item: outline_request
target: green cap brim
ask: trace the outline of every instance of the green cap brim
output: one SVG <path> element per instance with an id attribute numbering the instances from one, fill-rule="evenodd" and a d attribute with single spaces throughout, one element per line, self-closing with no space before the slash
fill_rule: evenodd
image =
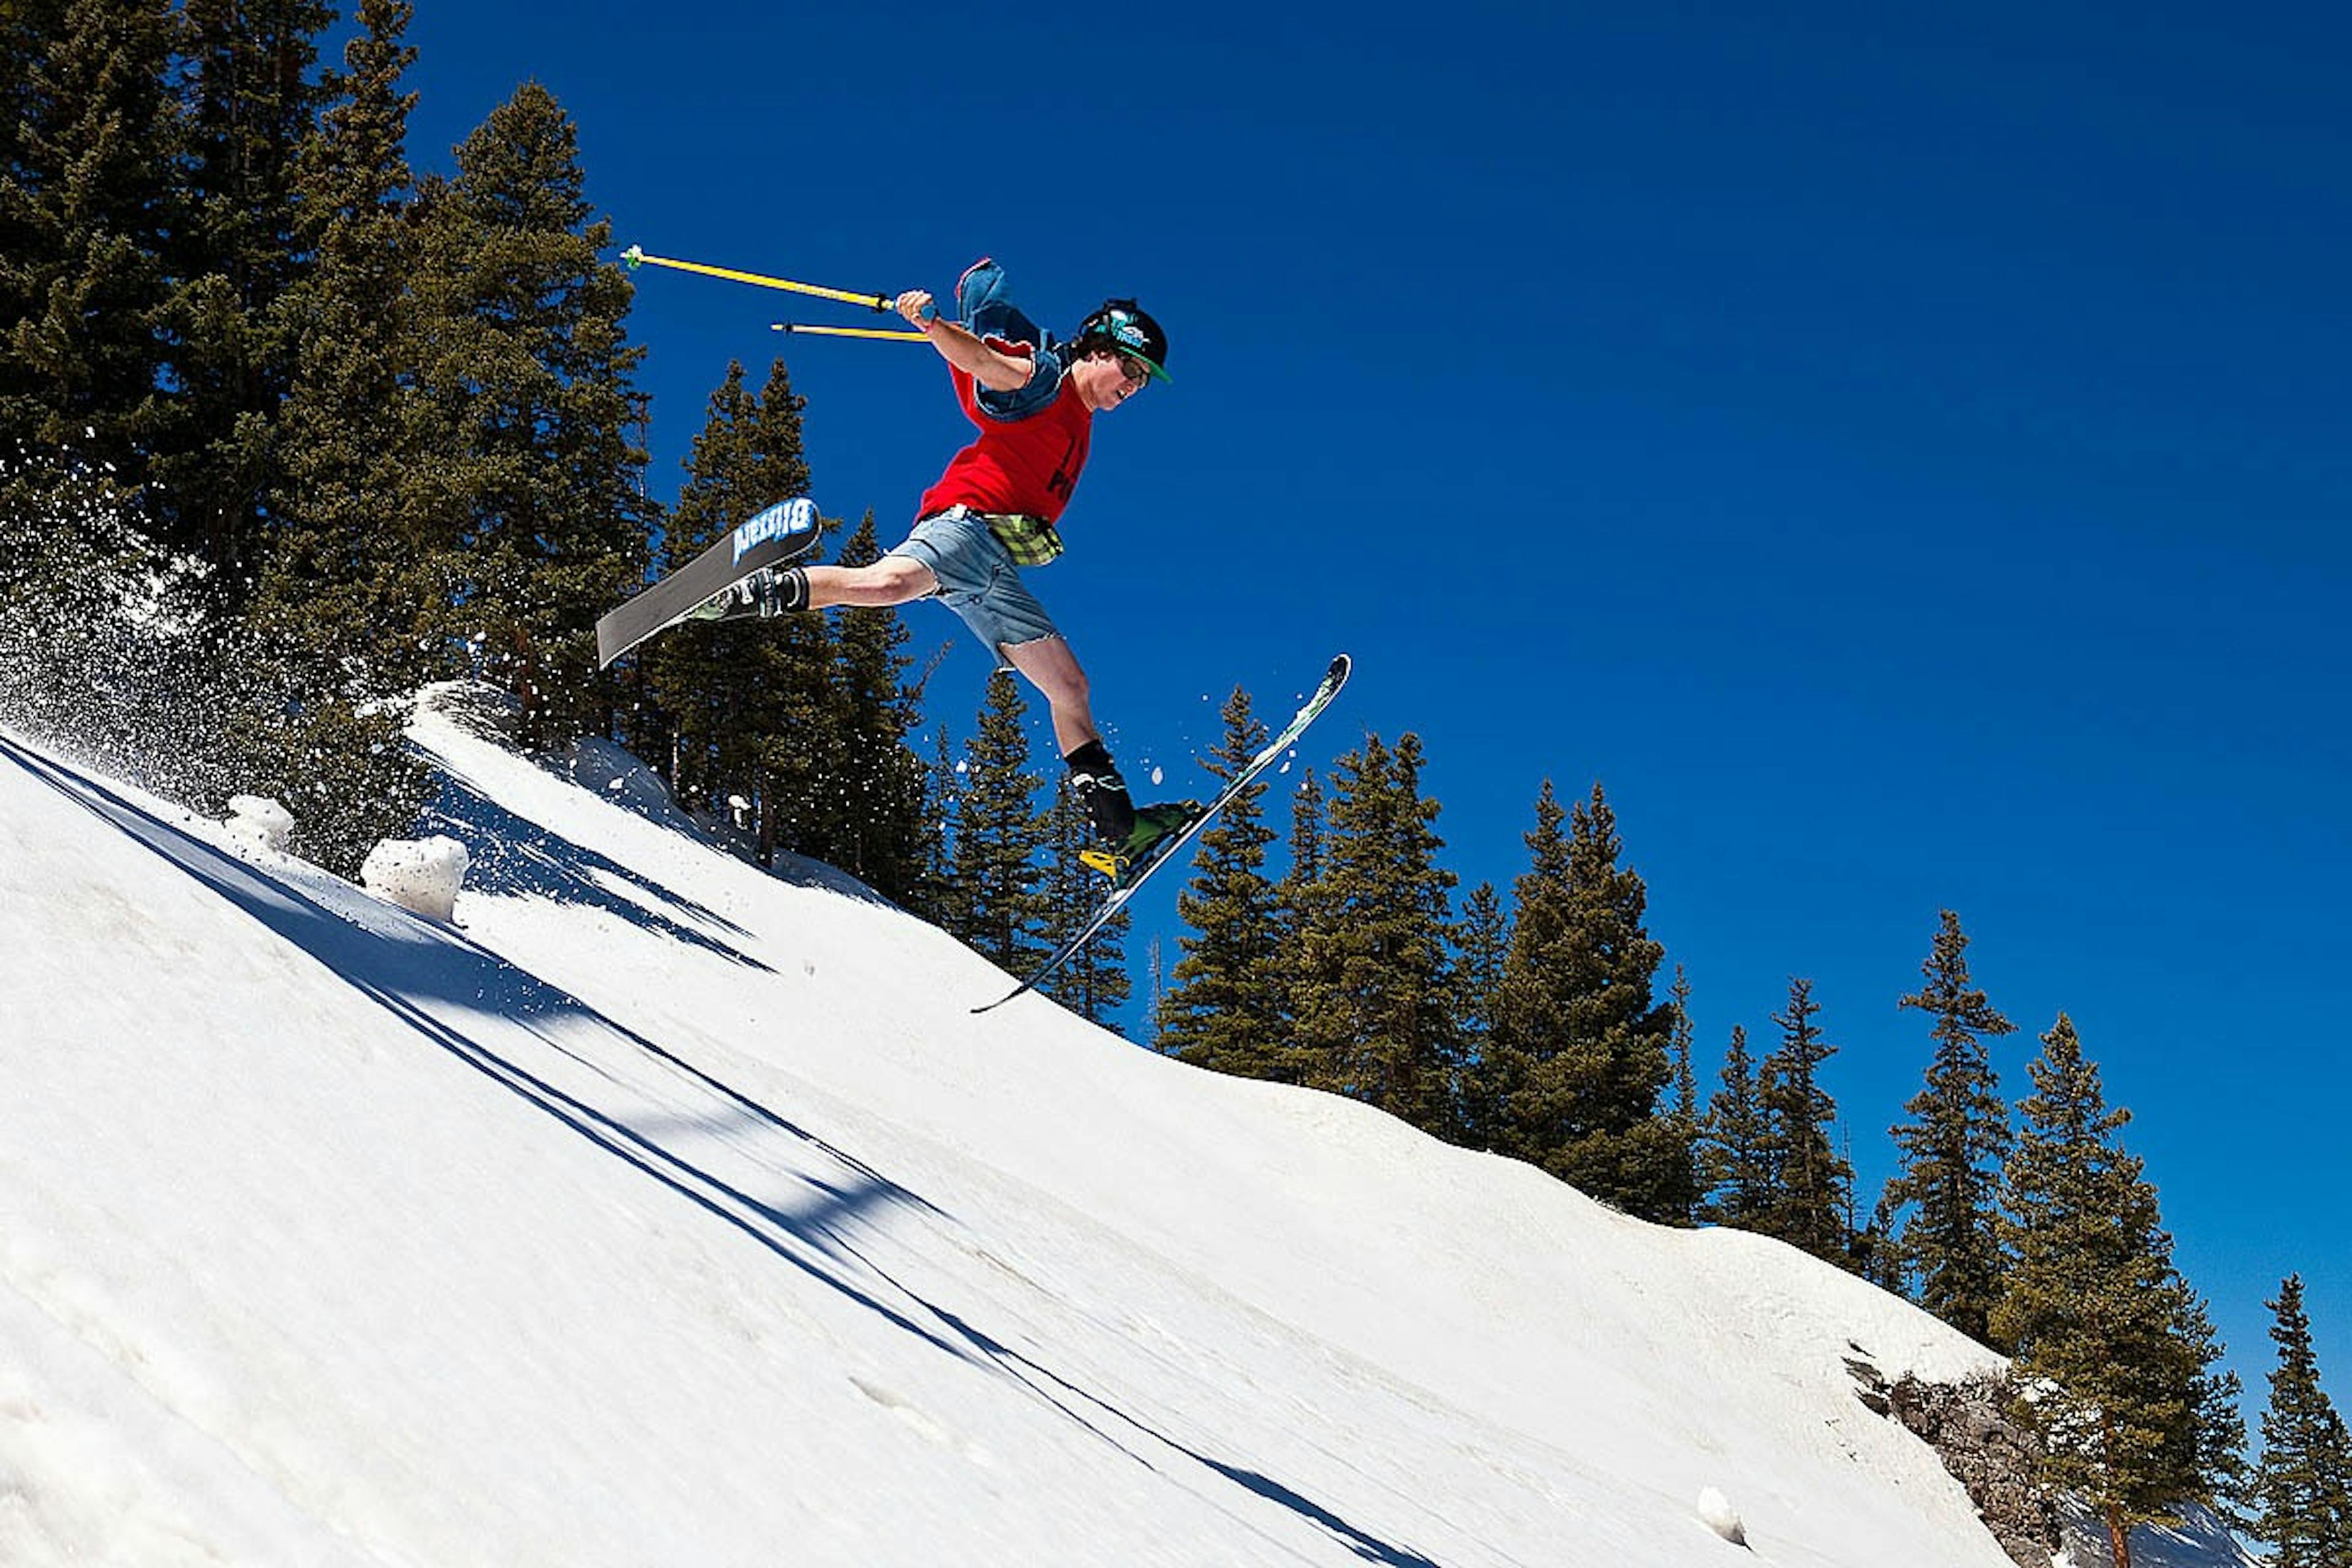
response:
<path id="1" fill-rule="evenodd" d="M 1173 380 L 1162 366 L 1142 353 L 1125 344 L 1108 333 L 1101 333 L 1091 337 L 1082 337 L 1073 341 L 1072 346 L 1083 353 L 1087 353 L 1097 347 L 1107 348 L 1147 365 L 1152 378 L 1168 384 Z"/>

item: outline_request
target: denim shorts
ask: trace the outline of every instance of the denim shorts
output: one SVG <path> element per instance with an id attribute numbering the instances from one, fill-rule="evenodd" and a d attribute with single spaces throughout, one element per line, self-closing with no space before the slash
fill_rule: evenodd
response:
<path id="1" fill-rule="evenodd" d="M 1038 600 L 1027 590 L 1011 556 L 979 514 L 959 506 L 919 521 L 909 537 L 889 553 L 916 560 L 930 570 L 940 584 L 934 596 L 961 617 L 975 636 L 1003 662 L 1002 648 L 1061 635 Z"/>

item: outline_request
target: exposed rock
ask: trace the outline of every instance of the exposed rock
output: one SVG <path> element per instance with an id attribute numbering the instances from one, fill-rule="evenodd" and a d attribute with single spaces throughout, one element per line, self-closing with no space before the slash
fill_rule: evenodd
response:
<path id="1" fill-rule="evenodd" d="M 2009 1412 L 2011 1397 L 2006 1379 L 1986 1373 L 1954 1384 L 1928 1383 L 1908 1374 L 1890 1384 L 1868 1361 L 1848 1356 L 1845 1364 L 1857 1382 L 1857 1397 L 1870 1409 L 1896 1421 L 1934 1447 L 1946 1468 L 1962 1485 L 1983 1522 L 2019 1568 L 2046 1568 L 2063 1543 L 2060 1510 L 2036 1479 L 2042 1456 L 2037 1438 Z"/>

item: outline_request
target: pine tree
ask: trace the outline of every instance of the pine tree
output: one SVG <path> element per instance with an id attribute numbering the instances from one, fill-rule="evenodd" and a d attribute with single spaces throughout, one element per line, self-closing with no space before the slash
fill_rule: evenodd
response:
<path id="1" fill-rule="evenodd" d="M 402 41 L 410 8 L 395 0 L 362 0 L 342 69 L 328 72 L 321 86 L 326 106 L 297 156 L 299 230 L 288 243 L 311 258 L 303 275 L 279 282 L 276 309 L 287 324 L 289 391 L 275 421 L 269 521 L 245 617 L 247 684 L 236 693 L 238 735 L 247 767 L 311 800 L 298 816 L 294 847 L 322 865 L 351 876 L 378 839 L 409 833 L 430 795 L 430 779 L 401 738 L 399 699 L 414 691 L 426 668 L 416 648 L 417 610 L 403 584 L 403 531 L 389 504 L 409 467 L 403 418 L 411 340 L 404 277 L 405 121 L 415 97 L 399 89 L 415 51 Z M 248 509 L 233 526 L 239 532 L 253 521 Z"/>
<path id="2" fill-rule="evenodd" d="M 1280 1045 L 1256 1076 L 1288 1084 L 1304 1085 L 1309 1067 L 1298 1037 L 1295 1015 L 1303 940 L 1324 871 L 1326 836 L 1326 795 L 1320 779 L 1311 767 L 1305 770 L 1291 796 L 1286 870 L 1275 888 L 1275 916 L 1277 947 L 1285 953 Z"/>
<path id="3" fill-rule="evenodd" d="M 1765 1059 L 1759 1078 L 1759 1102 L 1766 1117 L 1767 1149 L 1772 1164 L 1773 1199 L 1759 1228 L 1825 1260 L 1848 1266 L 1851 1238 L 1848 1216 L 1853 1171 L 1831 1141 L 1836 1115 L 1834 1101 L 1821 1083 L 1820 1068 L 1835 1051 L 1818 1025 L 1821 1007 L 1812 998 L 1810 979 L 1791 978 L 1788 1011 L 1771 1016 L 1782 1029 L 1782 1045 Z"/>
<path id="4" fill-rule="evenodd" d="M 1638 874 L 1618 867 L 1622 846 L 1601 786 L 1564 816 L 1548 780 L 1537 805 L 1538 827 L 1528 837 L 1532 865 L 1517 880 L 1514 932 L 1498 994 L 1489 1080 L 1502 1110 L 1498 1151 L 1538 1164 L 1587 1193 L 1640 1217 L 1666 1221 L 1685 1215 L 1696 1191 L 1691 1144 L 1659 1103 L 1671 1077 L 1672 1008 L 1654 1001 L 1652 986 L 1664 952 L 1643 926 L 1647 891 Z"/>
<path id="5" fill-rule="evenodd" d="M 1420 794 L 1421 747 L 1417 737 L 1407 733 L 1392 750 L 1374 735 L 1339 762 L 1339 784 L 1331 802 L 1318 878 L 1305 888 L 1292 1007 L 1295 1037 L 1307 1085 L 1363 1100 L 1440 1137 L 1458 1137 L 1458 1118 L 1452 1093 L 1459 1065 L 1459 1038 L 1450 1009 L 1448 893 L 1454 878 L 1436 866 L 1438 804 Z"/>
<path id="6" fill-rule="evenodd" d="M 925 895 L 924 767 L 906 742 L 921 721 L 915 692 L 902 684 L 910 661 L 904 651 L 909 636 L 895 609 L 851 608 L 840 611 L 834 625 L 836 743 L 829 751 L 840 772 L 828 792 L 837 803 L 838 816 L 825 834 L 836 864 L 905 907 L 918 908 Z M 852 566 L 866 564 L 880 555 L 870 509 L 842 548 L 840 562 Z"/>
<path id="7" fill-rule="evenodd" d="M 1991 1006 L 1984 992 L 1972 986 L 1966 958 L 1967 941 L 1956 913 L 1946 910 L 1929 957 L 1922 966 L 1926 985 L 1897 1004 L 1930 1015 L 1936 1048 L 1924 1088 L 1906 1107 L 1912 1120 L 1891 1130 L 1901 1152 L 1900 1173 L 1885 1190 L 1886 1203 L 1916 1207 L 1901 1222 L 1898 1244 L 1906 1276 L 1916 1279 L 1920 1303 L 1941 1320 L 1980 1342 L 1990 1341 L 1991 1310 L 2000 1295 L 2005 1265 L 1998 1241 L 2000 1167 L 2012 1142 L 2007 1111 L 1985 1038 L 2014 1033 L 2015 1026 Z"/>
<path id="8" fill-rule="evenodd" d="M 1768 1122 L 1745 1027 L 1734 1026 L 1720 1072 L 1720 1087 L 1711 1098 L 1704 1125 L 1700 1167 L 1704 1197 L 1696 1215 L 1704 1222 L 1752 1230 L 1760 1228 L 1773 1205 L 1776 1193 L 1774 1167 L 1769 1156 Z"/>
<path id="9" fill-rule="evenodd" d="M 1290 822 L 1286 841 L 1287 868 L 1276 889 L 1278 924 L 1295 950 L 1314 887 L 1321 880 L 1324 868 L 1324 846 L 1327 834 L 1327 799 L 1323 784 L 1312 767 L 1306 769 L 1291 798 Z"/>
<path id="10" fill-rule="evenodd" d="M 975 731 L 967 742 L 964 787 L 958 807 L 950 874 L 963 923 L 951 931 L 977 952 L 1012 973 L 1026 973 L 1045 952 L 1041 940 L 1040 870 L 1034 860 L 1046 831 L 1033 804 L 1041 780 L 1029 771 L 1030 745 L 1024 724 L 1027 709 L 1019 683 L 1001 668 L 992 676 Z"/>
<path id="11" fill-rule="evenodd" d="M 1670 1042 L 1670 1058 L 1674 1074 L 1674 1114 L 1686 1128 L 1696 1129 L 1697 1123 L 1696 1084 L 1693 1059 L 1695 1031 L 1689 1009 L 1691 988 L 1684 966 L 1677 963 L 1670 993 L 1674 1013 L 1674 1026 Z"/>
<path id="12" fill-rule="evenodd" d="M 0 428 L 52 453 L 67 453 L 130 490 L 145 482 L 144 451 L 160 421 L 164 351 L 161 319 L 170 293 L 165 252 L 173 229 L 183 123 L 167 85 L 174 26 L 169 0 L 38 0 L 6 11 L 7 163 L 0 172 Z"/>
<path id="13" fill-rule="evenodd" d="M 1263 869 L 1275 832 L 1265 824 L 1262 802 L 1267 786 L 1262 778 L 1238 794 L 1197 837 L 1193 876 L 1178 898 L 1178 913 L 1191 930 L 1180 938 L 1181 955 L 1158 1017 L 1160 1050 L 1213 1070 L 1256 1078 L 1279 1078 L 1284 1067 L 1285 984 L 1275 889 Z M 1224 737 L 1207 763 L 1213 775 L 1229 781 L 1265 746 L 1271 731 L 1254 716 L 1248 692 L 1237 687 L 1223 706 Z"/>
<path id="14" fill-rule="evenodd" d="M 2022 1126 L 2006 1171 L 2001 1242 L 2015 1259 L 1990 1328 L 2015 1349 L 2013 1373 L 2029 1395 L 2021 1406 L 2048 1454 L 2046 1479 L 2080 1495 L 2106 1526 L 2117 1568 L 2130 1568 L 2129 1531 L 2140 1523 L 2171 1524 L 2179 1504 L 2210 1500 L 2215 1490 L 2204 1470 L 2213 1447 L 2212 1384 L 2204 1371 L 2214 1352 L 2200 1305 L 2171 1265 L 2171 1241 L 2160 1226 L 2155 1189 L 2115 1140 L 2130 1113 L 2106 1108 L 2096 1066 L 2085 1058 L 2072 1021 L 2062 1013 L 2030 1070 L 2036 1092 L 2020 1105 Z"/>
<path id="15" fill-rule="evenodd" d="M 1046 862 L 1041 891 L 1043 942 L 1057 949 L 1094 914 L 1107 889 L 1104 878 L 1079 858 L 1094 841 L 1090 815 L 1076 799 L 1066 774 L 1057 779 L 1047 825 Z M 1123 910 L 1103 925 L 1091 941 L 1039 987 L 1076 1016 L 1102 1026 L 1131 995 L 1131 984 L 1126 967 L 1124 939 L 1131 924 L 1131 915 Z"/>
<path id="16" fill-rule="evenodd" d="M 1162 939 L 1157 932 L 1150 937 L 1147 944 L 1148 1016 L 1155 1020 L 1160 1016 L 1167 992 L 1167 973 Z"/>
<path id="17" fill-rule="evenodd" d="M 37 105 L 34 89 L 37 67 L 63 31 L 67 0 L 17 0 L 0 10 L 0 178 L 14 171 L 18 164 L 26 126 Z"/>
<path id="18" fill-rule="evenodd" d="M 829 752 L 839 740 L 834 711 L 831 638 L 821 616 L 795 616 L 774 619 L 682 625 L 644 647 L 639 656 L 648 689 L 669 728 L 672 789 L 681 799 L 719 808 L 738 796 L 751 806 L 756 850 L 764 864 L 779 848 L 824 858 L 832 848 L 820 826 L 840 816 L 827 792 L 837 769 Z M 793 394 L 781 362 L 758 397 L 748 392 L 740 362 L 730 365 L 686 461 L 689 477 L 666 528 L 658 569 L 674 572 L 764 505 L 810 488 L 803 444 L 803 401 Z"/>
<path id="19" fill-rule="evenodd" d="M 1673 1079 L 1672 1117 L 1687 1153 L 1692 1177 L 1683 1212 L 1675 1217 L 1679 1224 L 1696 1224 L 1699 1194 L 1699 1146 L 1702 1131 L 1694 1064 L 1695 1030 L 1689 1009 L 1691 988 L 1684 966 L 1677 963 L 1670 993 L 1674 1024 L 1669 1041 L 1669 1058 Z"/>
<path id="20" fill-rule="evenodd" d="M 266 642 L 304 660 L 336 663 L 355 689 L 373 697 L 413 690 L 425 674 L 412 584 L 403 580 L 412 536 L 399 516 L 397 497 L 422 454 L 409 437 L 415 330 L 404 277 L 412 254 L 404 216 L 413 178 L 404 153 L 407 120 L 416 95 L 400 89 L 416 51 L 403 41 L 412 8 L 402 0 L 362 0 L 341 68 L 325 76 L 326 106 L 298 162 L 301 239 L 314 263 L 286 297 L 285 310 L 303 322 L 293 351 L 290 389 L 279 416 L 281 489 L 269 500 L 273 522 L 250 614 Z"/>
<path id="21" fill-rule="evenodd" d="M 1883 1186 L 1870 1220 L 1858 1231 L 1853 1245 L 1853 1268 L 1861 1277 L 1892 1294 L 1909 1297 L 1913 1294 L 1912 1279 L 1897 1237 L 1896 1208 Z"/>
<path id="22" fill-rule="evenodd" d="M 2197 1485 L 2196 1499 L 2221 1519 L 2242 1530 L 2249 1523 L 2244 1509 L 2252 1494 L 2252 1471 L 2245 1456 L 2247 1433 L 2240 1407 L 2244 1390 L 2237 1373 L 2221 1369 L 2226 1352 L 2213 1326 L 2207 1303 L 2181 1283 L 2180 1310 L 2173 1332 L 2196 1370 L 2191 1381 L 2193 1443 L 2192 1468 Z"/>
<path id="23" fill-rule="evenodd" d="M 233 525 L 186 465 L 233 424 L 244 447 L 268 448 L 289 362 L 283 347 L 215 377 L 195 328 L 218 326 L 210 346 L 262 342 L 268 310 L 237 305 L 209 323 L 190 313 L 190 274 L 235 267 L 275 301 L 301 266 L 306 242 L 292 230 L 291 151 L 308 132 L 313 105 L 303 27 L 318 17 L 299 4 L 257 8 L 240 20 L 202 5 L 180 12 L 137 4 L 39 5 L 10 10 L 4 26 L 28 48 L 0 73 L 12 107 L 7 169 L 0 177 L 0 286 L 8 324 L 0 332 L 0 404 L 15 433 L 146 482 L 144 512 L 165 536 L 221 563 L 248 551 L 263 502 L 246 464 Z M 296 813 L 296 850 L 348 874 L 377 837 L 411 826 L 426 795 L 423 771 L 408 757 L 395 712 L 368 707 L 353 679 L 366 624 L 346 614 L 329 637 L 306 644 L 279 627 L 244 626 L 221 612 L 247 595 L 247 574 L 205 572 L 204 602 L 177 606 L 197 633 L 175 639 L 169 665 L 148 671 L 143 703 L 165 716 L 146 749 L 148 782 L 197 810 L 215 811 L 236 791 L 276 795 Z M 284 79 L 239 95 L 216 93 L 234 73 L 200 51 L 184 72 L 174 71 L 173 46 L 212 36 L 239 44 L 273 37 Z M 206 183 L 226 167 L 212 134 L 228 124 L 241 140 L 236 170 L 254 201 L 234 222 L 228 194 Z M 201 430 L 189 416 L 225 389 L 242 404 Z M 195 110 L 218 102 L 229 111 L 207 121 Z"/>
<path id="24" fill-rule="evenodd" d="M 2275 1315 L 2270 1336 L 2278 1348 L 2278 1364 L 2270 1375 L 2268 1403 L 2261 1421 L 2263 1450 L 2253 1478 L 2254 1532 L 2272 1545 L 2273 1568 L 2352 1568 L 2352 1443 L 2347 1441 L 2345 1423 L 2322 1386 L 2300 1275 L 2285 1279 L 2276 1300 L 2264 1303 Z"/>
<path id="25" fill-rule="evenodd" d="M 972 924 L 968 894 L 954 881 L 952 850 L 963 792 L 962 780 L 945 725 L 932 731 L 932 756 L 924 768 L 922 858 L 919 895 L 907 907 L 949 933 L 961 933 Z"/>
<path id="26" fill-rule="evenodd" d="M 596 672 L 594 619 L 642 581 L 652 508 L 642 497 L 644 399 L 629 379 L 643 353 L 626 343 L 623 322 L 633 291 L 622 270 L 598 258 L 612 240 L 608 223 L 589 223 L 574 126 L 545 88 L 527 82 L 457 148 L 456 180 L 428 183 L 418 196 L 422 248 L 415 282 L 431 325 L 421 364 L 422 395 L 438 417 L 424 562 L 438 580 L 428 594 L 443 648 L 464 652 L 468 671 L 503 684 L 523 701 L 526 739 L 537 743 L 608 731 L 614 684 Z"/>
<path id="27" fill-rule="evenodd" d="M 1460 1078 L 1464 1142 L 1474 1147 L 1492 1147 L 1498 1134 L 1500 1113 L 1490 1059 L 1494 1025 L 1511 936 L 1510 920 L 1492 882 L 1483 882 L 1467 897 L 1456 942 L 1457 1013 L 1464 1038 Z"/>
<path id="28" fill-rule="evenodd" d="M 26 290 L 39 266 L 40 232 L 35 218 L 42 174 L 37 162 L 36 128 L 46 117 L 52 48 L 66 37 L 67 0 L 21 0 L 0 8 L 0 409 L 14 448 L 19 432 L 29 433 L 37 405 L 15 403 L 13 395 L 35 390 L 34 384 L 16 383 L 23 369 L 12 358 L 8 341 L 16 325 L 33 313 L 34 297 Z M 13 467 L 20 460 L 16 450 L 6 454 Z"/>
<path id="29" fill-rule="evenodd" d="M 166 425 L 158 440 L 159 505 L 173 539 L 215 564 L 241 597 L 258 550 L 271 500 L 284 486 L 278 412 L 292 384 L 301 313 L 287 308 L 311 260 L 299 191 L 301 156 L 314 140 L 325 88 L 315 79 L 316 38 L 335 18 L 324 0 L 182 0 L 178 45 L 184 58 L 184 178 L 168 260 L 176 284 L 163 319 L 170 340 Z"/>

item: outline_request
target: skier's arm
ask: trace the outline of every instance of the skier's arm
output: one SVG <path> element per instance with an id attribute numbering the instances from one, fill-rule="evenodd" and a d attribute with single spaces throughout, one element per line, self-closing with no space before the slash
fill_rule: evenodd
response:
<path id="1" fill-rule="evenodd" d="M 1003 353 L 937 310 L 930 292 L 919 289 L 901 294 L 895 302 L 899 313 L 922 331 L 937 352 L 952 364 L 972 375 L 979 385 L 996 392 L 1012 392 L 1027 384 L 1035 370 L 1034 359 Z"/>

